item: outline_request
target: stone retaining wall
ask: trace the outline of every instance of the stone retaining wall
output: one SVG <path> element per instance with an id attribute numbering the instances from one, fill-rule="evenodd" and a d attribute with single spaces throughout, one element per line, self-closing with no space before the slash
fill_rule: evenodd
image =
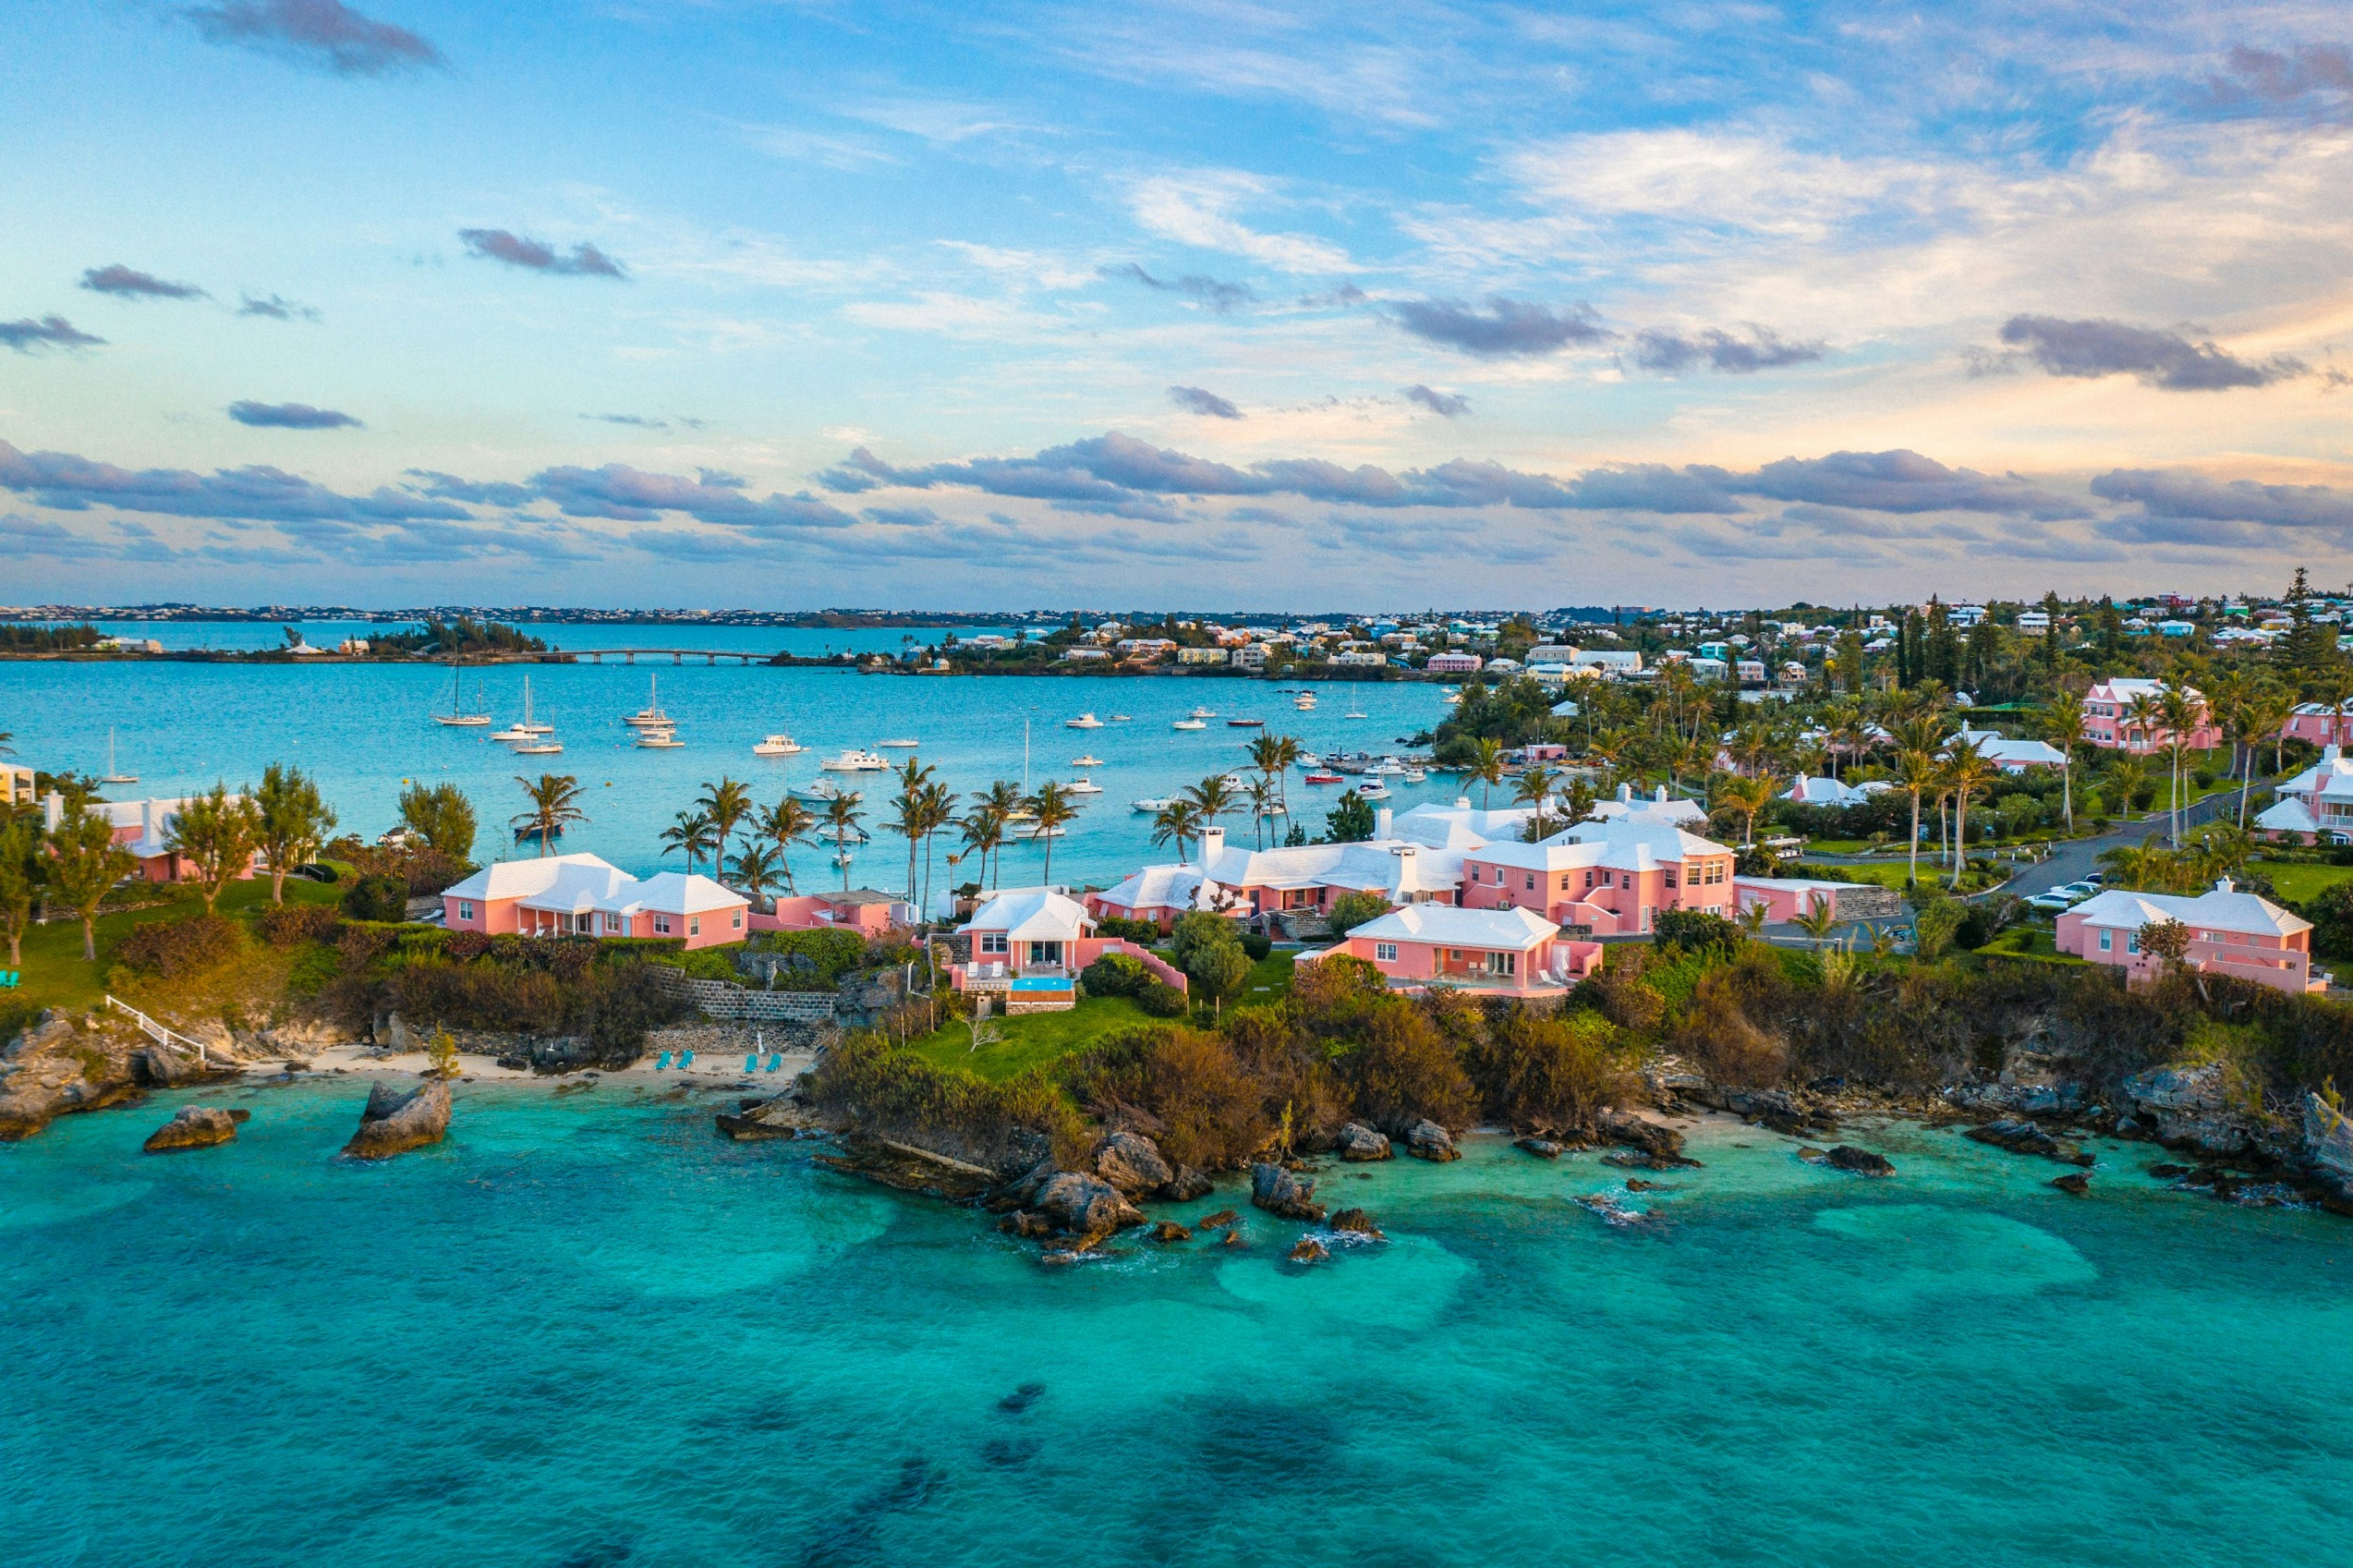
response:
<path id="1" fill-rule="evenodd" d="M 724 982 L 691 976 L 667 965 L 651 965 L 654 970 L 670 977 L 667 983 L 708 1018 L 718 1019 L 828 1024 L 835 1021 L 837 998 L 834 993 L 755 990 Z"/>

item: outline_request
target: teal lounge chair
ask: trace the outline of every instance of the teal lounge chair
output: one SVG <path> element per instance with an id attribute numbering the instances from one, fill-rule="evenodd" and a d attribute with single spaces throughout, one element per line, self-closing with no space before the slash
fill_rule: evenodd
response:
<path id="1" fill-rule="evenodd" d="M 657 1066 L 657 1070 L 667 1070 L 670 1068 L 672 1061 L 672 1053 L 664 1050 L 660 1054 Z"/>
<path id="2" fill-rule="evenodd" d="M 765 1070 L 770 1073 L 774 1073 L 779 1070 L 781 1066 L 781 1053 L 772 1053 L 768 1059 Z"/>
<path id="3" fill-rule="evenodd" d="M 695 1054 L 693 1050 L 688 1049 L 681 1054 L 679 1067 L 682 1069 L 690 1068 L 693 1065 Z"/>
<path id="4" fill-rule="evenodd" d="M 758 1070 L 758 1059 L 756 1054 L 747 1054 L 745 1060 L 745 1072 L 749 1074 Z"/>

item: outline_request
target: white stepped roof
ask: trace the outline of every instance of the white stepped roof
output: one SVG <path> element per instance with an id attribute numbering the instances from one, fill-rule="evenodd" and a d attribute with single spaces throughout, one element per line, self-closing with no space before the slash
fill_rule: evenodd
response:
<path id="1" fill-rule="evenodd" d="M 1559 927 L 1532 911 L 1522 908 L 1481 910 L 1440 904 L 1419 904 L 1401 907 L 1349 931 L 1350 938 L 1423 942 L 1440 946 L 1515 951 L 1525 951 L 1557 935 Z"/>

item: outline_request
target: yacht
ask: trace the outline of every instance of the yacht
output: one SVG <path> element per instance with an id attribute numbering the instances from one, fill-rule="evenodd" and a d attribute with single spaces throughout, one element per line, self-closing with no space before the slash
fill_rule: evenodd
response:
<path id="1" fill-rule="evenodd" d="M 551 738 L 538 738 L 531 740 L 526 743 L 515 745 L 512 749 L 512 755 L 550 755 L 561 753 L 565 748 L 561 742 Z M 672 744 L 683 744 L 673 741 Z"/>
<path id="2" fill-rule="evenodd" d="M 1223 776 L 1221 782 L 1231 791 L 1248 791 L 1250 782 L 1239 773 L 1230 773 Z"/>
<path id="3" fill-rule="evenodd" d="M 1402 775 L 1402 782 L 1409 784 L 1419 784 L 1426 782 L 1427 774 L 1424 770 L 1415 767 L 1407 770 Z"/>
<path id="4" fill-rule="evenodd" d="M 1369 778 L 1358 785 L 1356 792 L 1362 799 L 1374 800 L 1388 798 L 1389 792 L 1385 784 L 1377 779 Z"/>
<path id="5" fill-rule="evenodd" d="M 1067 835 L 1067 828 L 1058 826 L 1050 828 L 1039 826 L 1032 826 L 1017 836 L 1028 839 L 1039 839 L 1063 837 Z"/>
<path id="6" fill-rule="evenodd" d="M 1090 754 L 1085 754 L 1071 760 L 1070 766 L 1083 768 L 1093 768 L 1104 765 L 1103 759 Z"/>
<path id="7" fill-rule="evenodd" d="M 647 706 L 634 714 L 624 717 L 622 722 L 633 728 L 660 730 L 674 729 L 674 721 L 660 709 L 658 699 L 658 676 L 649 676 L 649 699 Z"/>
<path id="8" fill-rule="evenodd" d="M 1400 776 L 1407 771 L 1403 764 L 1393 757 L 1384 757 L 1366 770 L 1369 774 L 1388 777 Z"/>
<path id="9" fill-rule="evenodd" d="M 1118 713 L 1114 713 L 1111 718 L 1110 721 L 1115 723 L 1131 721 L 1128 715 Z"/>
<path id="10" fill-rule="evenodd" d="M 1063 786 L 1064 794 L 1075 795 L 1089 795 L 1103 794 L 1102 786 L 1094 784 L 1088 779 L 1082 776 L 1073 780 Z"/>
<path id="11" fill-rule="evenodd" d="M 920 745 L 919 740 L 908 738 L 881 740 L 877 743 L 878 747 L 887 749 L 914 749 Z"/>
<path id="12" fill-rule="evenodd" d="M 636 746 L 646 749 L 673 749 L 682 747 L 685 743 L 677 738 L 673 730 L 662 729 L 640 729 L 635 742 Z"/>
<path id="13" fill-rule="evenodd" d="M 1207 728 L 1206 721 L 1198 718 L 1186 718 L 1172 722 L 1172 729 L 1177 731 L 1203 731 Z"/>
<path id="14" fill-rule="evenodd" d="M 1367 720 L 1368 715 L 1362 711 L 1352 710 L 1344 715 L 1344 719 L 1355 721 Z"/>
<path id="15" fill-rule="evenodd" d="M 763 757 L 779 757 L 797 754 L 806 750 L 788 734 L 777 733 L 768 735 L 752 748 L 754 755 Z"/>
<path id="16" fill-rule="evenodd" d="M 468 711 L 462 710 L 460 691 L 461 670 L 453 665 L 452 710 L 446 714 L 438 713 L 433 715 L 435 721 L 441 725 L 456 727 L 487 727 L 491 721 L 491 714 L 482 710 Z M 478 705 L 480 700 L 478 688 Z"/>
<path id="17" fill-rule="evenodd" d="M 1141 812 L 1157 813 L 1166 809 L 1176 803 L 1173 797 L 1141 797 L 1131 802 L 1132 809 Z"/>
<path id="18" fill-rule="evenodd" d="M 1188 717 L 1204 720 L 1217 716 L 1215 712 L 1205 706 L 1198 706 L 1190 711 Z"/>
<path id="19" fill-rule="evenodd" d="M 827 772 L 849 773 L 875 771 L 887 771 L 890 765 L 887 761 L 873 751 L 851 749 L 820 762 L 819 768 Z"/>
<path id="20" fill-rule="evenodd" d="M 1340 773 L 1322 771 L 1313 771 L 1306 773 L 1303 780 L 1305 784 L 1313 785 L 1325 785 L 1341 784 L 1345 782 Z"/>
<path id="21" fill-rule="evenodd" d="M 1262 718 L 1236 717 L 1226 720 L 1227 727 L 1239 728 L 1263 728 L 1265 721 Z"/>
<path id="22" fill-rule="evenodd" d="M 1093 712 L 1088 711 L 1076 718 L 1066 721 L 1066 727 L 1077 730 L 1091 730 L 1103 727 L 1103 721 L 1096 717 Z"/>
<path id="23" fill-rule="evenodd" d="M 488 738 L 498 742 L 518 744 L 530 742 L 536 738 L 533 732 L 525 729 L 519 723 L 490 734 Z"/>
<path id="24" fill-rule="evenodd" d="M 1302 691 L 1293 697 L 1294 709 L 1302 711 L 1312 710 L 1315 708 L 1317 700 L 1313 693 Z"/>
<path id="25" fill-rule="evenodd" d="M 115 730 L 110 726 L 108 773 L 102 776 L 100 782 L 109 784 L 131 784 L 139 782 L 138 776 L 121 773 L 117 764 L 115 747 Z"/>
<path id="26" fill-rule="evenodd" d="M 524 716 L 522 720 L 512 727 L 515 730 L 532 735 L 545 735 L 554 733 L 554 726 L 534 721 L 533 714 L 530 682 L 527 673 L 522 679 Z"/>

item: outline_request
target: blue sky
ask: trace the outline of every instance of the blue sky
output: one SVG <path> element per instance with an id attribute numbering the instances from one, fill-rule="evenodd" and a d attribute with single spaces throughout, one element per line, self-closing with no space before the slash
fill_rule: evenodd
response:
<path id="1" fill-rule="evenodd" d="M 12 235 L 0 252 L 0 560 L 10 599 L 920 605 L 1734 603 L 2274 585 L 2302 562 L 2330 584 L 2353 576 L 2353 15 L 2340 5 L 1625 6 L 563 5 L 522 8 L 339 0 L 18 1 L 0 72 L 0 177 Z"/>

